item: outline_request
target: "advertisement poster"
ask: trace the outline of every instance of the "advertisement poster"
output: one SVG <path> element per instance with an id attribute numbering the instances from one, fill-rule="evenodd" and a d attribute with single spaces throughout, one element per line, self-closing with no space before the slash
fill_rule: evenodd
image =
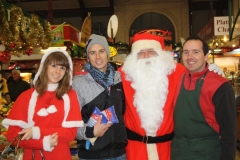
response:
<path id="1" fill-rule="evenodd" d="M 53 47 L 57 47 L 64 46 L 64 34 L 63 25 L 61 25 L 57 27 L 52 30 L 52 37 L 51 46 Z"/>

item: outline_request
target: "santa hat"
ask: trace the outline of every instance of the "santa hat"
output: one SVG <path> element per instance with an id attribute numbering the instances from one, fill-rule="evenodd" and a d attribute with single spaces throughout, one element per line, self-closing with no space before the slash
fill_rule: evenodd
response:
<path id="1" fill-rule="evenodd" d="M 164 46 L 164 39 L 162 37 L 154 35 L 155 34 L 146 33 L 142 33 L 144 34 L 135 34 L 133 40 L 132 48 L 132 52 L 138 51 L 143 49 L 152 48 L 155 50 L 163 50 Z"/>
<path id="2" fill-rule="evenodd" d="M 34 78 L 33 83 L 35 86 L 35 83 L 37 80 L 42 70 L 44 62 L 48 56 L 52 53 L 56 52 L 60 52 L 64 54 L 67 58 L 69 62 L 70 70 L 70 74 L 69 72 L 70 76 L 70 85 L 72 85 L 72 73 L 73 69 L 72 60 L 67 51 L 60 49 L 52 49 L 48 51 L 43 55 L 43 56 L 40 63 L 40 66 L 37 73 L 36 74 Z"/>

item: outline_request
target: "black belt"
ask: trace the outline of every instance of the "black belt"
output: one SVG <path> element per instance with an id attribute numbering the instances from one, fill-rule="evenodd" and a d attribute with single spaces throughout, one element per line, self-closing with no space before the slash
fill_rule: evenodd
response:
<path id="1" fill-rule="evenodd" d="M 162 136 L 153 137 L 151 136 L 142 136 L 135 132 L 127 128 L 126 127 L 127 134 L 127 138 L 130 140 L 138 141 L 149 144 L 150 143 L 160 143 L 170 141 L 172 140 L 174 136 L 174 132 L 170 133 L 171 134 L 166 134 Z"/>

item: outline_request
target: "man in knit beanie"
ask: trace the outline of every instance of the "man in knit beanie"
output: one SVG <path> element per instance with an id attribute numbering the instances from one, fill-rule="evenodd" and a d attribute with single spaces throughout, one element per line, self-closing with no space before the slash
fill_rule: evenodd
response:
<path id="1" fill-rule="evenodd" d="M 88 57 L 88 53 L 89 49 L 93 44 L 97 44 L 102 45 L 105 49 L 107 53 L 108 57 L 108 59 L 110 58 L 110 54 L 109 47 L 108 43 L 105 37 L 99 35 L 93 34 L 89 37 L 89 38 L 86 45 L 86 49 L 87 59 Z"/>
<path id="2" fill-rule="evenodd" d="M 77 132 L 78 146 L 78 154 L 80 159 L 119 159 L 126 160 L 125 148 L 127 144 L 127 137 L 124 123 L 123 118 L 123 114 L 125 110 L 124 93 L 122 89 L 122 84 L 121 80 L 120 73 L 113 68 L 108 61 L 110 54 L 109 47 L 106 38 L 102 36 L 98 35 L 92 34 L 89 39 L 86 45 L 86 52 L 88 61 L 84 68 L 87 73 L 85 75 L 81 74 L 74 77 L 72 88 L 77 92 L 78 98 L 81 108 L 81 112 L 85 125 L 84 127 L 80 127 Z M 110 111 L 109 108 L 114 107 L 119 123 L 101 124 L 101 118 L 97 119 L 94 119 L 98 122 L 92 127 L 87 125 L 90 118 L 95 116 L 91 114 L 96 111 L 96 107 L 101 111 L 105 110 Z M 109 115 L 114 114 L 109 112 L 108 111 Z"/>

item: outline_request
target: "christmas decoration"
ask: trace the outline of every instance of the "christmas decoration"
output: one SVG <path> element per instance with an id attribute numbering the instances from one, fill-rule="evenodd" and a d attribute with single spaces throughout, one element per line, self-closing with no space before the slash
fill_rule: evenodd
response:
<path id="1" fill-rule="evenodd" d="M 0 62 L 3 62 L 4 63 L 10 60 L 11 56 L 10 52 L 6 50 L 4 52 L 0 52 Z"/>
<path id="2" fill-rule="evenodd" d="M 33 48 L 28 49 L 26 50 L 26 54 L 29 56 L 32 54 L 33 50 Z"/>
<path id="3" fill-rule="evenodd" d="M 10 10 L 10 19 L 9 23 L 6 19 L 5 12 L 5 10 L 3 5 L 0 0 L 0 40 L 5 47 L 10 53 L 10 55 L 12 55 L 20 57 L 25 54 L 30 55 L 32 54 L 32 48 L 37 47 L 37 46 L 43 48 L 41 49 L 46 49 L 50 46 L 51 38 L 51 26 L 49 22 L 45 21 L 44 20 L 43 27 L 42 26 L 39 21 L 38 16 L 31 14 L 31 17 L 29 21 L 27 21 L 21 8 L 13 5 L 9 10 Z M 4 51 L 0 47 L 0 51 Z"/>

